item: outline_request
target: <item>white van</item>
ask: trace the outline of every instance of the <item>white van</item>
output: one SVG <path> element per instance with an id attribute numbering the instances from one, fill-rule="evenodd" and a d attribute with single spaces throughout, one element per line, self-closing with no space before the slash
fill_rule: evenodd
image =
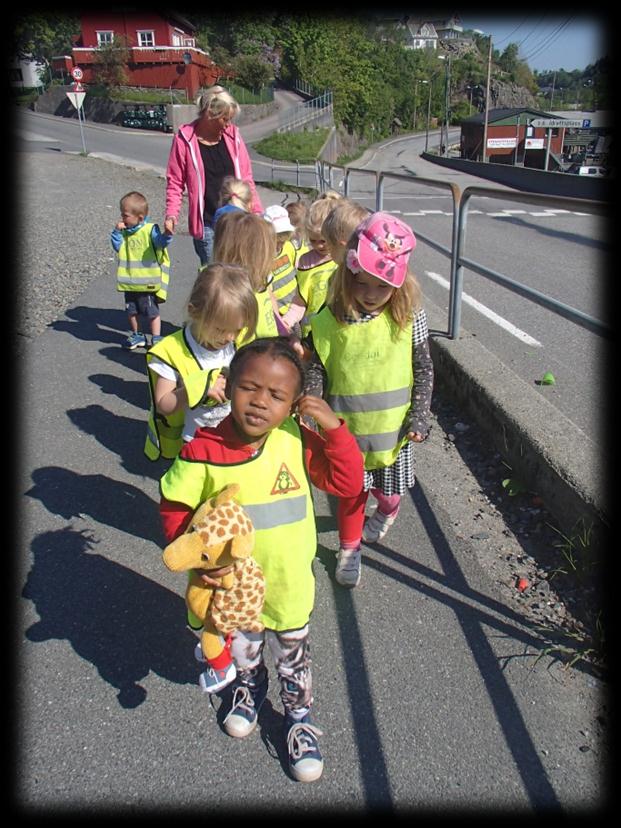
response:
<path id="1" fill-rule="evenodd" d="M 607 176 L 606 168 L 601 166 L 587 165 L 572 165 L 567 171 L 568 173 L 577 174 L 582 176 L 603 177 Z"/>

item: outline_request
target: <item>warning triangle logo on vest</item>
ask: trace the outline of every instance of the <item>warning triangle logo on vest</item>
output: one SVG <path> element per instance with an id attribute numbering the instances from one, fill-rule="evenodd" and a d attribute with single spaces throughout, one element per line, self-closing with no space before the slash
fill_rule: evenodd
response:
<path id="1" fill-rule="evenodd" d="M 272 495 L 285 494 L 300 488 L 300 485 L 288 468 L 284 461 L 281 465 L 271 492 Z"/>

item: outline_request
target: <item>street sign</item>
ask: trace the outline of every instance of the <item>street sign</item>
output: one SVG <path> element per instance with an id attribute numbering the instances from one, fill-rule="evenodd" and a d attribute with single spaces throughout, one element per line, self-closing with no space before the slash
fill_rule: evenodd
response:
<path id="1" fill-rule="evenodd" d="M 590 121 L 586 121 L 582 119 L 563 119 L 565 118 L 547 119 L 542 118 L 538 119 L 535 119 L 530 122 L 530 126 L 536 127 L 555 128 L 563 127 L 568 128 L 586 128 L 590 125 Z"/>
<path id="2" fill-rule="evenodd" d="M 84 88 L 82 84 L 78 81 L 72 85 L 71 91 L 74 92 L 83 92 Z"/>
<path id="3" fill-rule="evenodd" d="M 79 111 L 81 109 L 86 93 L 83 91 L 72 91 L 66 93 L 67 96 L 72 105 Z"/>
<path id="4" fill-rule="evenodd" d="M 81 81 L 83 77 L 83 70 L 79 67 L 75 66 L 71 71 L 71 74 L 72 78 L 76 81 Z"/>

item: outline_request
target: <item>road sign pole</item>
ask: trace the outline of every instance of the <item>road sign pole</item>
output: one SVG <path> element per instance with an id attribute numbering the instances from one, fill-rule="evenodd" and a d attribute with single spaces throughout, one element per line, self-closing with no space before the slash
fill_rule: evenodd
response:
<path id="1" fill-rule="evenodd" d="M 82 107 L 78 105 L 77 110 L 78 118 L 80 127 L 81 137 L 84 155 L 88 155 L 86 147 L 83 127 L 82 122 L 82 117 L 81 113 Z"/>

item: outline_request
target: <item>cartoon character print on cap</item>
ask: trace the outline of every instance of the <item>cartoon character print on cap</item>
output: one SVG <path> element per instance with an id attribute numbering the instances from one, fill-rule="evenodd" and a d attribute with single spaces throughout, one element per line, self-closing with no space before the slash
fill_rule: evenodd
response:
<path id="1" fill-rule="evenodd" d="M 361 223 L 356 231 L 358 238 L 357 249 L 348 251 L 346 262 L 351 271 L 355 273 L 364 270 L 396 288 L 403 284 L 407 271 L 409 255 L 416 245 L 416 240 L 411 228 L 403 222 L 389 214 L 380 212 L 372 215 Z"/>

